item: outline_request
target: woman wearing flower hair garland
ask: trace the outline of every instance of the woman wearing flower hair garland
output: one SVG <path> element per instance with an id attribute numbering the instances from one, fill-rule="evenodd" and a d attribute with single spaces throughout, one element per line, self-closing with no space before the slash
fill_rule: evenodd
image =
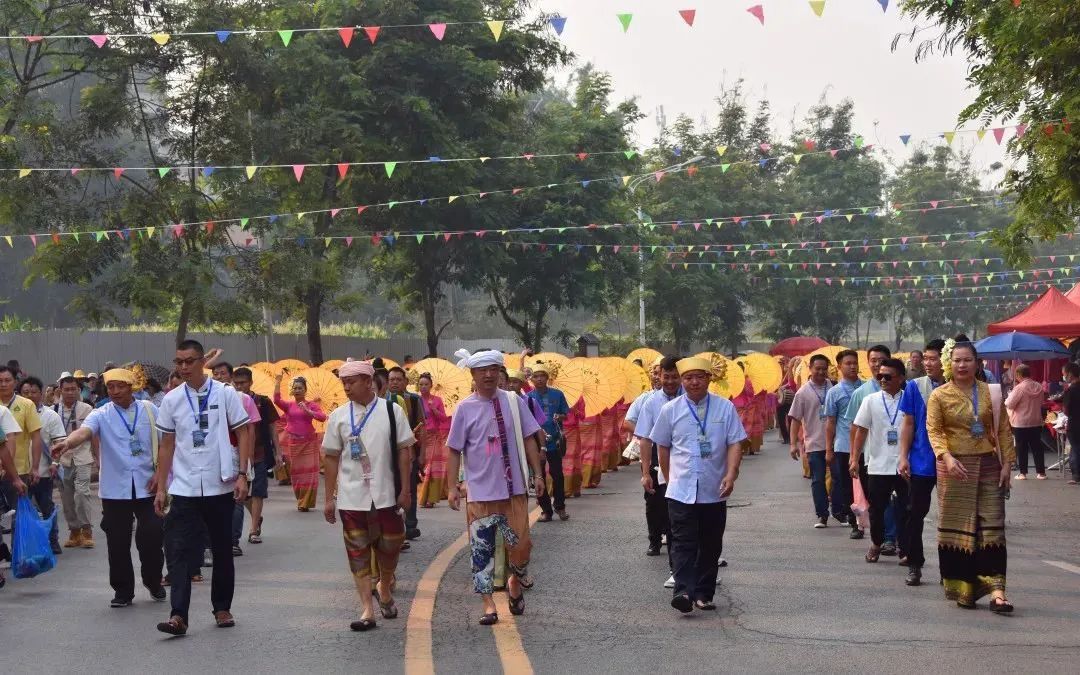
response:
<path id="1" fill-rule="evenodd" d="M 288 402 L 280 394 L 280 386 L 283 374 L 279 374 L 275 380 L 274 404 L 283 411 L 287 426 L 282 436 L 282 453 L 288 457 L 290 474 L 298 511 L 306 512 L 315 507 L 318 490 L 321 439 L 313 427 L 312 420 L 323 422 L 328 418 L 316 401 L 306 401 L 307 381 L 302 376 L 291 379 L 290 390 L 293 400 Z"/>
<path id="2" fill-rule="evenodd" d="M 999 614 L 1014 610 L 1005 595 L 1007 552 L 1004 530 L 1005 513 L 1004 502 L 1010 483 L 1010 469 L 1015 453 L 1007 414 L 994 410 L 989 385 L 976 380 L 978 353 L 971 343 L 948 340 L 942 353 L 945 374 L 949 381 L 934 391 L 927 402 L 927 433 L 937 460 L 939 507 L 938 547 L 940 569 L 946 596 L 962 608 L 974 609 L 977 599 L 991 594 L 990 609 Z"/>

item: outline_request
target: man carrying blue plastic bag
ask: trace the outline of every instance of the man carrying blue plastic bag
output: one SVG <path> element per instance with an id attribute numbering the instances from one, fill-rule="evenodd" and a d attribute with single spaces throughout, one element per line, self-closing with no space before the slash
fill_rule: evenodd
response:
<path id="1" fill-rule="evenodd" d="M 56 515 L 55 509 L 49 517 L 42 519 L 28 497 L 24 495 L 19 497 L 13 532 L 13 546 L 12 573 L 15 578 L 30 578 L 51 570 L 57 563 L 49 542 L 49 537 Z"/>

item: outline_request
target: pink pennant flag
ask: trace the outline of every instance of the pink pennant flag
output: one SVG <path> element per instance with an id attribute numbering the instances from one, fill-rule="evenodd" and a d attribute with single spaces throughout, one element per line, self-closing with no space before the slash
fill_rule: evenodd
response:
<path id="1" fill-rule="evenodd" d="M 829 153 L 832 158 L 835 158 L 838 152 L 838 149 L 831 149 L 830 148 Z"/>
<path id="2" fill-rule="evenodd" d="M 339 180 L 343 180 L 346 176 L 349 169 L 349 163 L 339 163 L 336 165 L 339 176 Z"/>
<path id="3" fill-rule="evenodd" d="M 485 192 L 480 192 L 479 194 L 479 198 L 482 199 L 489 193 Z"/>
<path id="4" fill-rule="evenodd" d="M 512 192 L 512 196 L 516 195 L 522 192 L 523 188 L 513 188 L 511 192 Z"/>
<path id="5" fill-rule="evenodd" d="M 301 181 L 306 165 L 296 164 L 298 165 L 292 165 L 292 169 L 297 182 Z"/>
<path id="6" fill-rule="evenodd" d="M 113 171 L 114 178 L 119 179 L 120 179 L 123 174 L 125 170 L 124 168 L 114 168 Z"/>
<path id="7" fill-rule="evenodd" d="M 824 216 L 823 215 L 819 215 L 815 217 L 816 222 L 820 224 L 821 223 L 823 222 L 824 218 Z"/>
<path id="8" fill-rule="evenodd" d="M 736 217 L 732 217 L 732 219 L 733 223 L 737 224 L 741 222 L 742 218 L 741 216 L 734 216 Z"/>
<path id="9" fill-rule="evenodd" d="M 36 234 L 32 234 L 31 233 L 30 238 L 34 247 L 36 248 L 37 246 L 37 236 Z"/>
<path id="10" fill-rule="evenodd" d="M 701 226 L 701 222 L 696 222 L 692 224 L 695 230 L 696 231 L 700 231 Z M 708 246 L 706 246 L 706 249 L 708 249 Z"/>
<path id="11" fill-rule="evenodd" d="M 70 169 L 70 173 L 72 176 L 76 176 L 80 171 L 80 169 L 76 167 L 74 167 Z"/>
<path id="12" fill-rule="evenodd" d="M 576 157 L 580 160 L 583 161 L 588 157 L 588 153 L 587 153 L 581 152 L 583 153 L 577 153 Z"/>
<path id="13" fill-rule="evenodd" d="M 330 212 L 331 218 L 335 218 L 338 213 L 342 210 L 338 208 L 334 208 L 330 210 Z"/>
<path id="14" fill-rule="evenodd" d="M 102 48 L 108 40 L 108 36 L 103 34 L 99 35 L 92 35 L 88 37 L 98 48 Z"/>
<path id="15" fill-rule="evenodd" d="M 443 235 L 444 241 L 449 241 L 451 237 L 451 233 L 444 233 Z"/>
<path id="16" fill-rule="evenodd" d="M 349 47 L 353 38 L 355 30 L 353 27 L 344 27 L 338 29 L 338 33 L 346 49 Z"/>
<path id="17" fill-rule="evenodd" d="M 1005 129 L 1003 128 L 994 128 L 992 131 L 994 137 L 998 145 L 1000 145 L 1002 141 Z"/>
<path id="18" fill-rule="evenodd" d="M 437 40 L 442 41 L 444 37 L 446 30 L 446 23 L 432 23 L 434 24 L 429 24 L 429 28 L 434 36 Z"/>
<path id="19" fill-rule="evenodd" d="M 803 143 L 804 147 L 810 152 L 814 151 L 816 147 L 816 142 L 811 139 L 806 139 Z"/>
<path id="20" fill-rule="evenodd" d="M 367 206 L 358 206 L 357 209 L 357 214 L 358 216 L 364 212 L 367 208 Z"/>
<path id="21" fill-rule="evenodd" d="M 254 240 L 250 237 L 245 238 L 245 245 L 247 246 L 251 246 Z"/>
<path id="22" fill-rule="evenodd" d="M 215 228 L 215 224 L 213 221 L 209 221 L 205 224 L 205 228 L 207 232 L 208 233 L 213 233 Z"/>
<path id="23" fill-rule="evenodd" d="M 346 246 L 350 248 L 353 241 L 353 237 L 351 236 L 346 236 L 345 238 Z"/>
<path id="24" fill-rule="evenodd" d="M 686 9 L 684 10 L 679 10 L 679 13 L 682 18 L 688 25 L 692 27 L 694 23 L 696 16 L 696 9 Z"/>
<path id="25" fill-rule="evenodd" d="M 1018 124 L 1015 129 L 1016 129 L 1016 135 L 1018 138 L 1024 136 L 1029 126 L 1025 124 Z"/>
<path id="26" fill-rule="evenodd" d="M 759 147 L 764 153 L 768 153 L 771 149 L 772 148 L 771 144 L 767 143 L 762 143 L 758 145 L 760 146 Z"/>
<path id="27" fill-rule="evenodd" d="M 29 35 L 25 37 L 25 38 L 28 43 L 37 43 L 43 41 L 43 36 L 37 35 Z"/>
<path id="28" fill-rule="evenodd" d="M 175 238 L 179 238 L 182 234 L 184 230 L 183 224 L 175 224 L 172 228 L 173 233 Z"/>
<path id="29" fill-rule="evenodd" d="M 938 208 L 938 206 L 940 202 L 937 200 L 932 200 L 928 203 L 930 203 L 932 208 L 934 209 Z"/>
<path id="30" fill-rule="evenodd" d="M 749 7 L 746 11 L 758 19 L 762 26 L 764 25 L 765 21 L 764 11 L 763 6 L 759 4 Z"/>
<path id="31" fill-rule="evenodd" d="M 372 244 L 378 246 L 381 242 L 382 237 L 378 234 L 374 234 L 371 238 Z"/>
<path id="32" fill-rule="evenodd" d="M 374 44 L 380 31 L 380 26 L 370 26 L 363 28 L 371 44 Z"/>
<path id="33" fill-rule="evenodd" d="M 54 244 L 60 244 L 60 235 L 54 232 L 51 236 L 52 240 Z"/>

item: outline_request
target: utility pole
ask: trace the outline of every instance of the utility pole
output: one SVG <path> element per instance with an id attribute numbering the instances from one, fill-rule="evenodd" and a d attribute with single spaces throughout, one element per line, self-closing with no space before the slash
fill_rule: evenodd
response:
<path id="1" fill-rule="evenodd" d="M 264 349 L 266 361 L 271 362 L 275 361 L 274 354 L 274 343 L 272 313 L 267 305 L 263 302 L 262 307 L 262 315 L 265 329 L 264 336 Z M 250 108 L 247 112 L 247 119 L 249 126 L 249 146 L 252 166 L 257 164 L 254 151 L 253 134 L 253 123 Z M 259 244 L 260 249 L 264 246 L 265 242 L 260 238 Z"/>

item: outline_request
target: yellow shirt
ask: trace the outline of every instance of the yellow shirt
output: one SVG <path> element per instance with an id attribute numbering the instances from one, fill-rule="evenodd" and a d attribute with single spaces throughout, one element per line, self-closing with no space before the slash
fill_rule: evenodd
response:
<path id="1" fill-rule="evenodd" d="M 974 437 L 971 431 L 974 418 L 971 390 L 963 390 L 951 381 L 934 390 L 927 403 L 927 433 L 935 455 L 939 459 L 947 452 L 955 456 L 967 456 L 995 452 L 992 435 L 995 425 L 989 386 L 983 382 L 975 381 L 978 391 L 979 417 L 985 432 L 980 438 Z M 999 409 L 996 434 L 1004 462 L 1008 464 L 1015 460 L 1015 449 L 1007 412 Z"/>
<path id="2" fill-rule="evenodd" d="M 39 431 L 42 425 L 39 414 L 31 401 L 16 394 L 13 399 L 4 402 L 23 431 L 16 436 L 15 455 L 14 459 L 16 470 L 20 475 L 30 474 L 31 468 L 31 436 L 35 431 Z"/>

